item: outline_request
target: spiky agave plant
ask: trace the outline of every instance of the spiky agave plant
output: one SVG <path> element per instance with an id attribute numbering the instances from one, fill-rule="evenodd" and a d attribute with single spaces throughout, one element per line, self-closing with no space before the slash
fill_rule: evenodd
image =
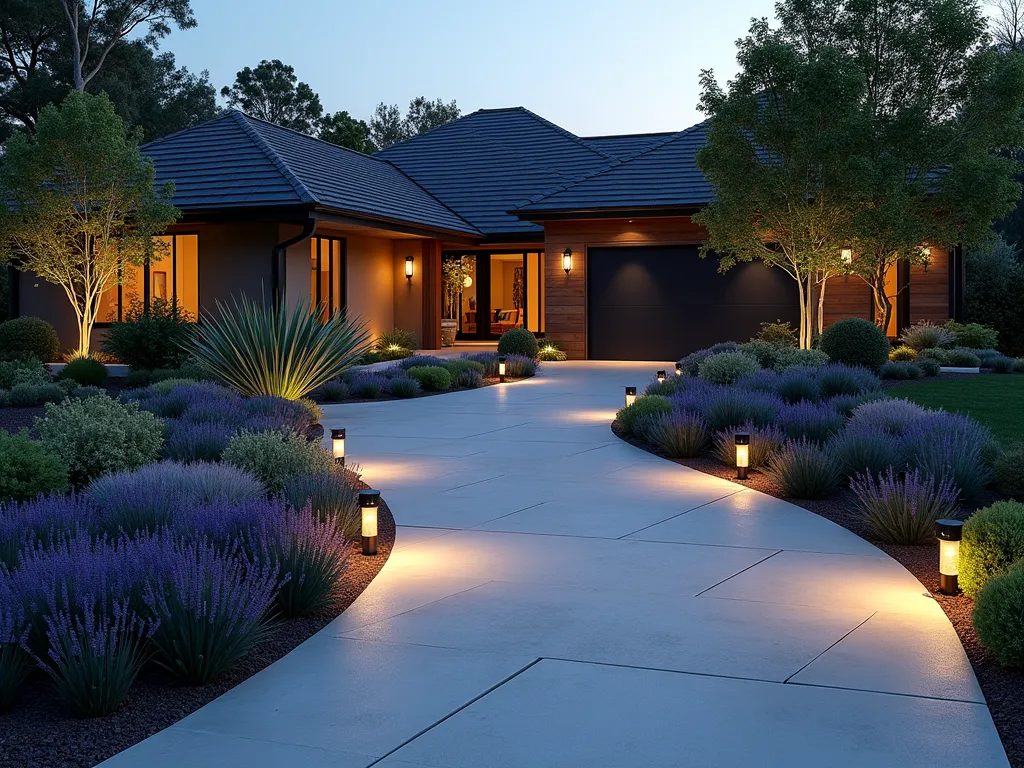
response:
<path id="1" fill-rule="evenodd" d="M 365 322 L 358 318 L 348 318 L 344 311 L 322 321 L 320 312 L 311 312 L 309 304 L 300 301 L 290 310 L 278 303 L 260 304 L 244 295 L 232 300 L 231 306 L 217 302 L 217 315 L 207 314 L 187 347 L 200 364 L 223 382 L 246 396 L 272 395 L 295 401 L 339 375 L 357 361 L 370 347 L 370 335 Z"/>

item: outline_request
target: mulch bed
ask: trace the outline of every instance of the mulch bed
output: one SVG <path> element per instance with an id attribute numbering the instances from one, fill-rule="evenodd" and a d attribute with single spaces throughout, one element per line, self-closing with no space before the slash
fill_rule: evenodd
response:
<path id="1" fill-rule="evenodd" d="M 785 496 L 777 485 L 765 474 L 751 470 L 747 481 L 736 480 L 734 469 L 710 458 L 672 459 L 646 443 L 624 435 L 614 423 L 611 431 L 622 440 L 665 459 L 739 484 L 784 500 L 813 512 L 847 529 L 875 545 L 906 568 L 925 586 L 945 612 L 960 638 L 984 694 L 1010 763 L 1014 768 L 1024 768 L 1024 671 L 1002 667 L 979 642 L 971 618 L 974 601 L 964 595 L 949 596 L 938 593 L 938 542 L 918 546 L 892 545 L 874 539 L 856 511 L 855 494 L 848 488 L 843 488 L 829 499 L 821 500 L 796 499 Z M 1001 497 L 993 493 L 991 498 L 983 500 L 977 507 L 985 506 Z"/>
<path id="2" fill-rule="evenodd" d="M 32 766 L 36 768 L 93 766 L 180 720 L 284 656 L 327 625 L 353 602 L 370 583 L 387 561 L 395 541 L 395 521 L 383 499 L 378 514 L 378 555 L 371 557 L 362 557 L 358 543 L 354 545 L 338 610 L 322 616 L 284 621 L 278 627 L 273 638 L 255 649 L 229 674 L 215 683 L 197 688 L 178 685 L 151 664 L 139 675 L 124 705 L 118 712 L 103 718 L 79 719 L 69 716 L 42 673 L 36 673 L 22 688 L 12 711 L 0 717 L 0 766 Z"/>

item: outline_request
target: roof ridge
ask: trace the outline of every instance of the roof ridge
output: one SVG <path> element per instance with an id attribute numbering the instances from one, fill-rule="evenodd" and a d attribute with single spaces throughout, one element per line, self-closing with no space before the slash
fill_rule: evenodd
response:
<path id="1" fill-rule="evenodd" d="M 544 125 L 550 127 L 580 145 L 605 158 L 612 160 L 616 158 L 598 148 L 591 145 L 587 141 L 541 116 L 524 107 L 517 107 L 529 116 Z"/>
<path id="2" fill-rule="evenodd" d="M 250 117 L 237 110 L 231 110 L 229 114 L 277 169 L 288 181 L 296 192 L 304 202 L 321 203 L 317 198 L 288 166 L 278 154 L 254 128 L 248 121 Z M 276 125 L 265 121 L 260 121 L 272 125 Z"/>
<path id="3" fill-rule="evenodd" d="M 518 207 L 512 211 L 517 211 L 540 202 L 544 200 L 610 171 L 627 164 L 650 152 L 660 148 L 674 141 L 687 135 L 691 132 L 704 126 L 706 121 L 701 122 L 678 132 L 667 136 L 663 140 L 653 142 L 650 146 L 644 148 L 640 151 L 623 159 L 619 159 L 603 168 L 599 169 L 592 173 L 559 189 L 538 196 L 525 205 Z"/>
<path id="4" fill-rule="evenodd" d="M 588 141 L 599 139 L 632 138 L 675 135 L 681 131 L 655 131 L 653 132 L 629 133 L 596 135 L 592 136 L 581 137 L 583 140 Z"/>
<path id="5" fill-rule="evenodd" d="M 392 162 L 388 160 L 379 160 L 377 161 L 388 165 L 396 170 L 406 178 L 419 189 L 461 221 L 465 223 L 470 229 L 483 236 L 483 232 L 475 225 L 449 206 L 443 201 L 428 190 L 412 177 Z"/>

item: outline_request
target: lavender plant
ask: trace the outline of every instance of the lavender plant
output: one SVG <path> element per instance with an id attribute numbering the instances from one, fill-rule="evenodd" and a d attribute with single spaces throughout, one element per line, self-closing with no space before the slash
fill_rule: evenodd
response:
<path id="1" fill-rule="evenodd" d="M 768 474 L 781 488 L 786 495 L 794 498 L 811 499 L 826 498 L 837 486 L 841 478 L 833 456 L 828 449 L 804 438 L 799 440 L 790 440 L 774 453 L 768 465 Z"/>
<path id="2" fill-rule="evenodd" d="M 98 510 L 86 496 L 72 494 L 68 496 L 58 495 L 38 498 L 30 501 L 0 505 L 0 562 L 13 570 L 19 565 L 23 551 L 39 547 L 45 548 L 70 538 L 87 537 L 89 528 L 98 517 Z"/>
<path id="3" fill-rule="evenodd" d="M 834 437 L 829 443 L 829 447 L 837 462 L 843 475 L 851 478 L 861 473 L 873 476 L 892 468 L 901 468 L 905 463 L 901 443 L 883 430 L 876 428 L 851 427 Z"/>
<path id="4" fill-rule="evenodd" d="M 349 385 L 350 392 L 355 397 L 365 399 L 374 399 L 380 397 L 384 392 L 389 381 L 383 375 L 371 372 L 363 372 L 354 376 Z"/>
<path id="5" fill-rule="evenodd" d="M 15 701 L 17 690 L 29 672 L 29 657 L 22 649 L 27 637 L 28 625 L 23 605 L 18 601 L 10 586 L 11 575 L 0 564 L 0 713 L 9 710 Z"/>
<path id="6" fill-rule="evenodd" d="M 821 387 L 819 382 L 808 370 L 800 368 L 791 368 L 778 375 L 776 382 L 776 391 L 788 404 L 796 404 L 803 401 L 816 402 L 821 398 Z"/>
<path id="7" fill-rule="evenodd" d="M 827 404 L 818 405 L 807 401 L 803 401 L 796 404 L 784 406 L 780 412 L 779 421 L 788 436 L 795 439 L 805 438 L 822 444 L 843 429 L 845 419 L 834 408 Z"/>
<path id="8" fill-rule="evenodd" d="M 237 428 L 232 425 L 213 423 L 197 423 L 181 420 L 167 421 L 168 435 L 165 447 L 165 455 L 170 459 L 183 462 L 198 461 L 219 461 L 228 445 L 232 436 L 237 432 Z"/>
<path id="9" fill-rule="evenodd" d="M 902 445 L 910 466 L 937 477 L 950 477 L 959 489 L 963 500 L 970 502 L 980 498 L 992 477 L 991 463 L 998 448 L 988 429 L 966 416 L 938 411 L 929 413 L 911 425 L 902 436 Z"/>
<path id="10" fill-rule="evenodd" d="M 361 514 L 358 502 L 358 467 L 348 466 L 344 472 L 333 469 L 312 474 L 305 473 L 294 476 L 284 484 L 283 495 L 292 510 L 301 510 L 308 504 L 318 520 L 330 523 L 351 540 L 358 538 L 361 528 Z"/>
<path id="11" fill-rule="evenodd" d="M 889 467 L 885 473 L 857 475 L 850 484 L 858 498 L 860 510 L 869 529 L 878 538 L 886 543 L 912 545 L 926 543 L 934 538 L 934 526 L 937 519 L 956 517 L 958 490 L 950 478 L 938 478 L 915 469 L 900 477 Z"/>
<path id="12" fill-rule="evenodd" d="M 850 428 L 879 428 L 896 437 L 902 436 L 912 425 L 925 417 L 928 412 L 919 405 L 903 399 L 885 399 L 862 404 L 854 410 L 850 423 Z"/>
<path id="13" fill-rule="evenodd" d="M 703 418 L 697 413 L 673 409 L 669 412 L 644 418 L 637 427 L 643 434 L 646 440 L 671 458 L 688 458 L 698 456 L 705 448 L 709 439 L 709 432 Z"/>

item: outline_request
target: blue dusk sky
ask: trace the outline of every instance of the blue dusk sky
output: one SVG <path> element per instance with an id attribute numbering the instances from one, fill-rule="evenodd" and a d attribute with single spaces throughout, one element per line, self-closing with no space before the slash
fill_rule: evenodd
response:
<path id="1" fill-rule="evenodd" d="M 499 2 L 488 0 L 415 0 L 358 2 L 348 0 L 192 0 L 198 28 L 173 32 L 161 45 L 192 71 L 208 70 L 217 89 L 232 82 L 238 69 L 275 57 L 294 67 L 298 77 L 319 93 L 325 111 L 347 110 L 355 117 L 367 119 L 378 102 L 397 103 L 403 110 L 413 96 L 456 99 L 464 114 L 483 108 L 523 106 L 580 136 L 678 130 L 698 122 L 699 70 L 712 67 L 721 82 L 735 73 L 735 40 L 746 33 L 751 16 L 773 16 L 774 0 L 526 0 Z"/>

